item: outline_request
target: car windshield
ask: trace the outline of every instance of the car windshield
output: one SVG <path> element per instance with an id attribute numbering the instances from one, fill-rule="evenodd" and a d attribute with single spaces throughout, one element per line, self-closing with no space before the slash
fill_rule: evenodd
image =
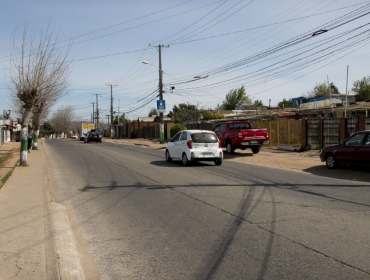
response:
<path id="1" fill-rule="evenodd" d="M 193 133 L 195 134 L 191 134 L 191 138 L 194 143 L 213 143 L 217 142 L 217 136 L 213 133 Z"/>

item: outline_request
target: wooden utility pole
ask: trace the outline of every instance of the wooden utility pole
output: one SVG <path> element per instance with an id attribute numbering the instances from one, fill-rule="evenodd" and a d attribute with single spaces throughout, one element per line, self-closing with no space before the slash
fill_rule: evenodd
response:
<path id="1" fill-rule="evenodd" d="M 164 45 L 152 46 L 149 44 L 150 47 L 153 47 L 158 48 L 159 56 L 159 100 L 163 100 L 163 80 L 162 82 L 163 76 L 162 66 L 161 57 L 161 50 L 163 47 L 168 48 L 169 48 L 169 45 L 165 46 Z M 164 143 L 164 127 L 163 116 L 163 112 L 160 112 L 160 142 L 161 144 Z"/>
<path id="2" fill-rule="evenodd" d="M 349 65 L 347 65 L 347 71 L 346 86 L 346 94 L 345 109 L 345 119 L 347 116 L 346 117 L 347 113 L 346 115 L 347 111 L 346 113 L 347 110 L 347 104 L 348 88 L 348 77 Z"/>
<path id="3" fill-rule="evenodd" d="M 111 131 L 110 136 L 111 134 L 111 139 L 113 139 L 113 92 L 112 94 L 113 89 L 112 91 L 113 86 L 118 86 L 116 85 L 110 85 L 106 84 L 106 86 L 110 86 L 111 90 Z"/>
<path id="4" fill-rule="evenodd" d="M 94 102 L 90 102 L 90 104 L 93 104 L 93 111 L 92 118 L 91 122 L 94 123 L 95 126 L 95 116 L 94 105 L 95 103 Z"/>

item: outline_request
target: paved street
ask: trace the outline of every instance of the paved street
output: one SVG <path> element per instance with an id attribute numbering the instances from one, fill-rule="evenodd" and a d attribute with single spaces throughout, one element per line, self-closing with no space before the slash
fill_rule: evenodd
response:
<path id="1" fill-rule="evenodd" d="M 46 140 L 45 144 L 47 164 L 52 188 L 52 199 L 66 207 L 79 243 L 83 267 L 90 267 L 89 277 L 105 279 L 370 279 L 370 203 L 369 182 L 343 180 L 310 174 L 235 162 L 227 160 L 220 166 L 210 163 L 196 163 L 184 168 L 180 162 L 167 163 L 164 158 L 164 150 L 104 142 L 85 144 L 77 140 Z"/>

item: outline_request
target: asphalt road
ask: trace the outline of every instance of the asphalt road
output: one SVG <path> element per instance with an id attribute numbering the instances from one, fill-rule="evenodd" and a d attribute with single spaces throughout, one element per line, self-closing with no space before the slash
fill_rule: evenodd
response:
<path id="1" fill-rule="evenodd" d="M 212 163 L 195 163 L 188 167 L 183 167 L 180 162 L 166 163 L 163 150 L 103 142 L 85 144 L 77 140 L 45 140 L 48 169 L 50 173 L 55 202 L 70 206 L 77 221 L 79 229 L 88 244 L 102 279 L 370 279 L 370 183 L 364 182 L 348 181 L 279 169 L 257 166 L 225 160 L 221 166 L 216 166 Z"/>

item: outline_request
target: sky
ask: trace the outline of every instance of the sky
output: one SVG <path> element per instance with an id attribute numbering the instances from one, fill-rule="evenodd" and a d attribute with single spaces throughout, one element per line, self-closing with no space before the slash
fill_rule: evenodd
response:
<path id="1" fill-rule="evenodd" d="M 49 23 L 54 27 L 54 35 L 58 34 L 57 50 L 63 53 L 70 47 L 67 60 L 72 62 L 68 92 L 52 108 L 49 117 L 63 106 L 73 106 L 77 120 L 90 120 L 92 112 L 98 102 L 100 121 L 106 122 L 110 111 L 111 84 L 113 93 L 113 111 L 123 113 L 131 119 L 147 116 L 150 109 L 155 107 L 158 98 L 159 60 L 158 45 L 162 45 L 162 63 L 164 90 L 167 113 L 178 103 L 189 103 L 205 109 L 214 109 L 221 105 L 228 91 L 244 86 L 247 94 L 252 100 L 261 100 L 266 105 L 276 106 L 281 100 L 302 96 L 312 90 L 316 83 L 333 82 L 344 95 L 346 90 L 347 65 L 349 65 L 348 92 L 352 89 L 353 82 L 369 75 L 370 1 L 318 0 L 285 0 L 280 1 L 266 0 L 211 0 L 199 1 L 191 0 L 153 1 L 147 0 L 125 1 L 109 0 L 103 1 L 47 0 L 3 0 L 0 5 L 0 31 L 2 35 L 0 42 L 0 114 L 5 110 L 12 110 L 11 117 L 16 118 L 11 100 L 9 72 L 11 39 L 14 35 L 16 47 L 21 46 L 22 32 L 26 19 L 31 34 L 37 37 L 40 31 L 45 31 Z"/>

